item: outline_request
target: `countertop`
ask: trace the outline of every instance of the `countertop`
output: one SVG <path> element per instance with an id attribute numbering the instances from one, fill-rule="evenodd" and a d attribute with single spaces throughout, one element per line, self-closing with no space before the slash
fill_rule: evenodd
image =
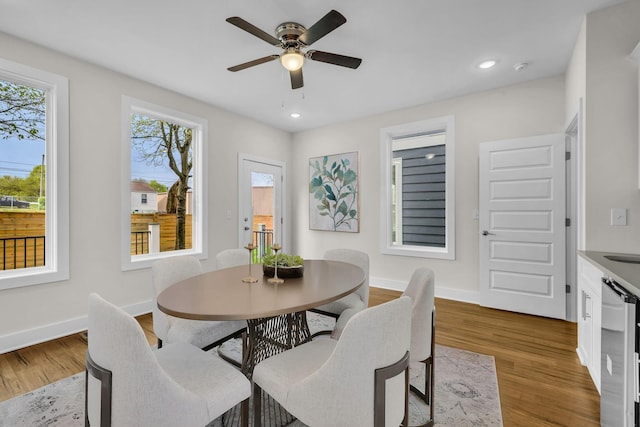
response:
<path id="1" fill-rule="evenodd" d="M 602 270 L 605 276 L 609 276 L 628 290 L 638 296 L 640 296 L 640 264 L 626 263 L 614 261 L 605 258 L 605 255 L 634 256 L 637 257 L 640 255 L 630 254 L 590 251 L 578 251 L 579 255 L 583 257 L 594 264 Z"/>

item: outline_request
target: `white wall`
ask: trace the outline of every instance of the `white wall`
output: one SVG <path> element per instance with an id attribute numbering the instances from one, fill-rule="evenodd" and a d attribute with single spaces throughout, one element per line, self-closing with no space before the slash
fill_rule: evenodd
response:
<path id="1" fill-rule="evenodd" d="M 577 112 L 579 99 L 584 99 L 586 95 L 586 19 L 581 26 L 566 72 L 566 92 L 565 115 L 567 121 L 571 120 Z"/>
<path id="2" fill-rule="evenodd" d="M 86 303 L 89 292 L 98 292 L 111 301 L 136 313 L 150 310 L 151 287 L 149 269 L 122 272 L 120 266 L 120 205 L 120 201 L 121 121 L 121 96 L 126 95 L 208 119 L 209 132 L 208 167 L 209 257 L 203 264 L 205 270 L 214 269 L 214 253 L 225 248 L 237 246 L 237 153 L 241 152 L 290 163 L 291 135 L 256 122 L 163 89 L 23 41 L 0 33 L 0 54 L 3 58 L 62 75 L 69 79 L 70 97 L 70 280 L 61 282 L 0 291 L 0 352 L 82 329 L 86 326 Z M 231 221 L 224 218 L 227 209 L 233 213 Z"/>
<path id="3" fill-rule="evenodd" d="M 471 216 L 478 205 L 478 144 L 487 141 L 560 132 L 564 131 L 565 111 L 565 90 L 564 75 L 549 78 L 393 112 L 301 133 L 294 134 L 292 166 L 293 182 L 292 193 L 296 222 L 293 229 L 294 250 L 304 257 L 320 257 L 326 249 L 337 247 L 349 247 L 367 252 L 371 258 L 371 285 L 403 289 L 414 269 L 425 265 L 433 268 L 437 278 L 437 294 L 474 302 L 478 289 L 478 222 Z M 442 116 L 455 114 L 456 157 L 455 161 L 456 179 L 456 261 L 382 255 L 379 248 L 379 130 L 384 127 Z M 360 233 L 341 233 L 309 230 L 308 187 L 308 162 L 310 157 L 358 150 L 360 166 L 360 210 L 361 214 Z"/>
<path id="4" fill-rule="evenodd" d="M 640 253 L 640 193 L 638 189 L 638 66 L 628 56 L 640 40 L 640 1 L 632 0 L 588 15 L 586 19 L 586 87 L 585 110 L 585 157 L 586 249 L 630 253 Z M 628 226 L 610 226 L 610 208 L 628 208 Z"/>

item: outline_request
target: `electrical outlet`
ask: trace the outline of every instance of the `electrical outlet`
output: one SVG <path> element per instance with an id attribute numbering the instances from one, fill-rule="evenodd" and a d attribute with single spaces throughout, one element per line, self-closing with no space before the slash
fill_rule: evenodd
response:
<path id="1" fill-rule="evenodd" d="M 627 212 L 626 208 L 612 208 L 611 211 L 611 225 L 616 226 L 626 226 L 627 224 Z"/>

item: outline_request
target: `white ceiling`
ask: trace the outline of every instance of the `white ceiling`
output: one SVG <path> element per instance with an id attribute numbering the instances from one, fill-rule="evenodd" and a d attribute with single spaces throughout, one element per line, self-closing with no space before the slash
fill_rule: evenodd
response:
<path id="1" fill-rule="evenodd" d="M 589 12 L 623 1 L 619 0 L 352 0 L 348 1 L 272 0 L 243 0 L 227 1 L 205 0 L 0 0 L 0 30 L 16 36 L 184 94 L 290 132 L 294 132 L 465 94 L 564 73 L 584 16 Z M 362 66 L 355 70 L 308 60 L 303 67 L 305 88 L 291 90 L 289 77 L 277 60 L 235 73 L 227 71 L 227 67 L 275 53 L 280 50 L 226 22 L 227 17 L 238 16 L 271 34 L 280 23 L 293 20 L 308 28 L 333 8 L 348 18 L 345 24 L 312 45 L 314 49 L 363 58 Z M 474 67 L 485 58 L 497 58 L 498 65 L 489 71 Z M 530 63 L 526 69 L 515 71 L 513 65 L 520 62 Z M 288 114 L 299 111 L 303 116 L 293 120 Z"/>

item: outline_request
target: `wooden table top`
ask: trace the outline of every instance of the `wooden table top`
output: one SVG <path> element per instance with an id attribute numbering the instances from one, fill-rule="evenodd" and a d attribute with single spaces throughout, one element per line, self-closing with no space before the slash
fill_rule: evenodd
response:
<path id="1" fill-rule="evenodd" d="M 262 264 L 251 265 L 251 275 L 258 279 L 258 283 L 245 283 L 241 280 L 249 274 L 248 265 L 212 271 L 198 275 L 170 286 L 158 295 L 157 302 L 160 310 L 172 316 L 197 320 L 234 320 L 264 318 L 305 310 L 342 298 L 355 290 L 364 283 L 365 277 L 363 270 L 355 265 L 337 261 L 325 260 L 304 260 L 304 277 L 287 279 L 281 284 L 267 283 L 268 277 L 263 277 Z"/>

